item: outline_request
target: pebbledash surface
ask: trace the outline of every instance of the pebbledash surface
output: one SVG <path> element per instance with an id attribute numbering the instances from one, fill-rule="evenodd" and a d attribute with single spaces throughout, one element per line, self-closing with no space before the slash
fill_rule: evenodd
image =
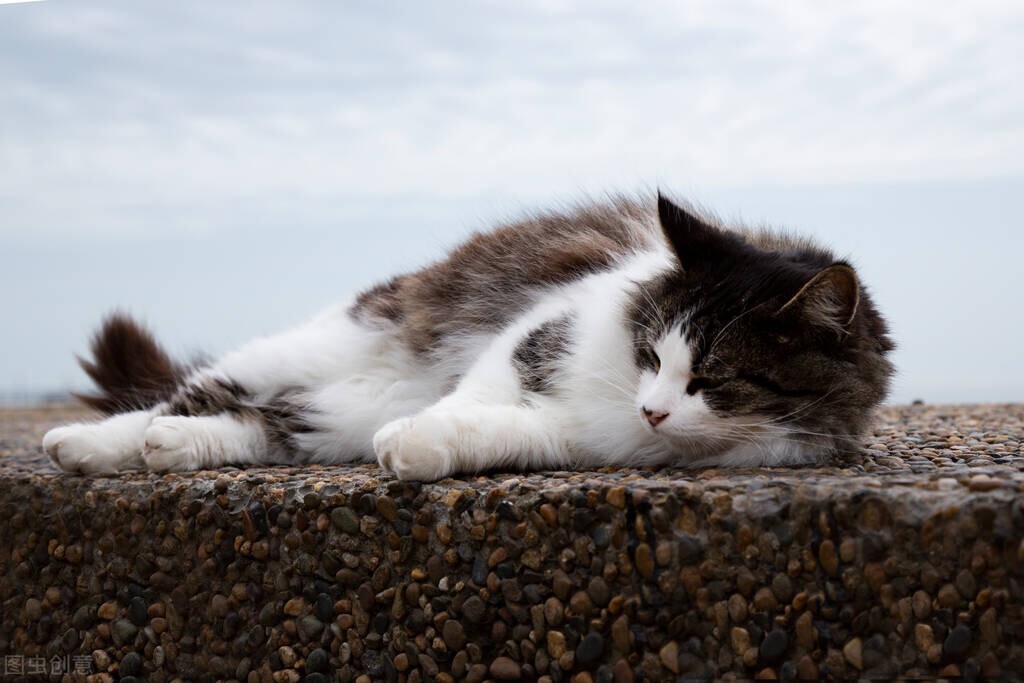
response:
<path id="1" fill-rule="evenodd" d="M 61 666 L 66 680 L 415 681 L 487 680 L 630 681 L 688 678 L 828 679 L 913 677 L 1024 678 L 1024 446 L 1024 405 L 924 406 L 885 408 L 863 454 L 833 467 L 766 470 L 613 469 L 472 477 L 426 485 L 398 482 L 373 466 L 236 469 L 158 476 L 142 473 L 116 478 L 64 477 L 53 471 L 37 445 L 45 429 L 70 417 L 66 410 L 8 410 L 1 413 L 0 458 L 0 680 L 20 680 L 10 667 Z"/>

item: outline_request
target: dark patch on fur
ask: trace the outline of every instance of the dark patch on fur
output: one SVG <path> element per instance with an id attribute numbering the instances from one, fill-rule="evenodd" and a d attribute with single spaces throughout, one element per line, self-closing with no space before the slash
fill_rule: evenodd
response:
<path id="1" fill-rule="evenodd" d="M 807 241 L 777 233 L 724 230 L 662 198 L 661 215 L 669 240 L 680 256 L 681 267 L 643 284 L 628 313 L 635 341 L 635 359 L 638 367 L 653 369 L 656 365 L 652 344 L 667 330 L 680 324 L 691 345 L 693 364 L 689 393 L 702 392 L 710 408 L 722 417 L 764 416 L 793 429 L 829 449 L 845 452 L 856 448 L 874 408 L 885 398 L 893 368 L 885 355 L 893 348 L 886 325 L 865 289 L 854 281 L 836 277 L 836 291 L 822 292 L 820 287 L 804 288 L 820 274 L 850 268 L 830 252 Z M 836 296 L 835 306 L 827 306 L 812 297 Z"/>
<path id="2" fill-rule="evenodd" d="M 414 353 L 422 355 L 440 351 L 447 336 L 495 332 L 528 308 L 543 289 L 612 267 L 620 257 L 662 240 L 649 206 L 623 197 L 604 204 L 584 206 L 567 213 L 552 212 L 501 226 L 489 232 L 474 234 L 442 261 L 414 273 L 401 276 L 360 294 L 350 312 L 355 318 L 372 324 L 382 319 L 398 324 L 397 333 Z"/>
<path id="3" fill-rule="evenodd" d="M 293 455 L 298 449 L 294 441 L 294 435 L 312 432 L 313 428 L 302 418 L 304 411 L 301 392 L 293 390 L 279 392 L 268 401 L 259 402 L 239 383 L 219 378 L 206 377 L 190 384 L 177 393 L 168 403 L 164 414 L 189 417 L 229 415 L 239 420 L 257 422 L 262 428 L 267 438 L 269 451 L 278 454 Z"/>
<path id="4" fill-rule="evenodd" d="M 246 390 L 236 382 L 215 378 L 204 378 L 186 386 L 169 400 L 165 414 L 179 416 L 203 416 L 218 415 L 223 413 L 242 414 L 249 408 L 242 401 L 249 396 Z"/>
<path id="5" fill-rule="evenodd" d="M 552 390 L 554 377 L 560 366 L 560 362 L 568 351 L 571 333 L 572 319 L 568 316 L 564 316 L 545 323 L 531 331 L 516 347 L 512 356 L 512 361 L 524 390 L 539 393 L 547 393 Z"/>
<path id="6" fill-rule="evenodd" d="M 275 445 L 286 454 L 294 454 L 299 450 L 294 438 L 296 435 L 310 433 L 316 430 L 303 417 L 309 411 L 302 405 L 300 392 L 282 392 L 265 404 L 257 406 L 269 443 Z"/>
<path id="7" fill-rule="evenodd" d="M 404 319 L 403 308 L 400 297 L 404 276 L 398 276 L 384 283 L 379 284 L 359 294 L 353 306 L 353 311 L 358 311 L 361 317 L 368 320 L 376 319 L 398 324 Z"/>
<path id="8" fill-rule="evenodd" d="M 187 367 L 176 364 L 148 331 L 125 313 L 115 312 L 107 317 L 93 337 L 90 346 L 92 360 L 79 357 L 79 364 L 100 391 L 95 394 L 74 394 L 77 398 L 90 407 L 108 415 L 153 407 L 169 398 L 188 371 Z"/>

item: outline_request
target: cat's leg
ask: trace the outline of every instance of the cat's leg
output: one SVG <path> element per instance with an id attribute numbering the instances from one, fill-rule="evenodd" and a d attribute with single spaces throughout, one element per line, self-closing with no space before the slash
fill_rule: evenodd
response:
<path id="1" fill-rule="evenodd" d="M 144 443 L 141 459 L 151 471 L 179 471 L 217 468 L 228 464 L 237 465 L 265 464 L 268 453 L 268 439 L 263 426 L 259 421 L 242 419 L 230 414 L 206 416 L 162 416 L 154 418 L 144 434 Z"/>
<path id="2" fill-rule="evenodd" d="M 463 378 L 454 391 L 418 414 L 393 421 L 383 426 L 374 436 L 373 446 L 381 466 L 396 473 L 400 478 L 429 481 L 462 472 L 476 472 L 497 468 L 539 468 L 559 466 L 568 463 L 572 456 L 565 429 L 560 424 L 557 402 L 536 392 L 525 390 L 523 378 L 512 361 L 514 351 L 526 333 L 551 316 L 549 311 L 509 329 L 492 343 Z"/>
<path id="3" fill-rule="evenodd" d="M 141 458 L 146 467 L 155 471 L 178 471 L 217 468 L 226 465 L 248 465 L 293 462 L 298 459 L 287 457 L 295 451 L 291 442 L 293 433 L 303 428 L 296 415 L 299 406 L 293 403 L 295 392 L 281 392 L 271 397 L 260 397 L 214 370 L 206 370 L 197 374 L 162 406 L 144 432 Z"/>
<path id="4" fill-rule="evenodd" d="M 149 468 L 158 471 L 212 468 L 228 465 L 291 464 L 309 461 L 316 453 L 306 445 L 320 432 L 318 399 L 328 387 L 351 382 L 358 388 L 362 384 L 350 378 L 363 371 L 382 344 L 383 332 L 365 327 L 350 318 L 343 309 L 335 308 L 302 326 L 272 337 L 256 340 L 225 356 L 210 368 L 194 375 L 146 430 L 143 460 Z M 343 423 L 349 411 L 341 411 Z M 365 458 L 368 449 L 359 454 Z"/>
<path id="5" fill-rule="evenodd" d="M 320 386 L 334 379 L 358 374 L 388 336 L 387 331 L 370 328 L 349 316 L 347 307 L 339 305 L 331 308 L 305 323 L 280 333 L 251 341 L 220 358 L 211 368 L 210 374 L 224 378 L 242 387 L 252 396 L 272 396 L 284 390 Z"/>
<path id="6" fill-rule="evenodd" d="M 535 407 L 512 405 L 491 405 L 462 400 L 459 396 L 452 396 L 414 416 L 392 421 L 380 429 L 374 437 L 374 448 L 382 467 L 407 480 L 432 481 L 457 473 L 481 472 L 491 469 L 537 469 L 562 467 L 572 460 L 570 448 L 551 412 Z"/>
<path id="7" fill-rule="evenodd" d="M 145 465 L 141 457 L 146 431 L 158 410 L 141 410 L 116 415 L 100 422 L 89 424 L 78 423 L 51 429 L 43 438 L 43 449 L 58 468 L 67 472 L 91 474 L 109 474 L 132 469 L 143 469 Z"/>
<path id="8" fill-rule="evenodd" d="M 337 464 L 361 461 L 374 462 L 373 436 L 383 425 L 401 417 L 416 414 L 440 398 L 439 383 L 419 373 L 413 363 L 394 363 L 391 367 L 368 367 L 366 373 L 357 377 L 343 379 L 321 388 L 309 395 L 302 418 L 305 430 L 294 435 L 293 440 L 300 452 L 307 454 L 311 461 L 326 464 Z"/>

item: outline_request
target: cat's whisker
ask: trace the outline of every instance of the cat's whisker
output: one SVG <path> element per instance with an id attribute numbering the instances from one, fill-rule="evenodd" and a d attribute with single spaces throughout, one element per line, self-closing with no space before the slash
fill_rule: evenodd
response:
<path id="1" fill-rule="evenodd" d="M 833 385 L 820 396 L 799 406 L 791 411 L 783 415 L 770 417 L 754 424 L 761 426 L 772 424 L 784 424 L 788 421 L 795 420 L 802 413 L 806 412 L 819 404 L 825 399 L 836 391 L 838 387 Z M 830 405 L 830 402 L 823 405 Z"/>

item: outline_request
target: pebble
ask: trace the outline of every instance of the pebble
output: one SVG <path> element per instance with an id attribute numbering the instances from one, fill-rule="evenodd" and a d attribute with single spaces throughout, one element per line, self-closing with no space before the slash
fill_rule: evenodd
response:
<path id="1" fill-rule="evenodd" d="M 35 598 L 29 598 L 25 604 L 25 615 L 28 620 L 34 622 L 39 620 L 42 615 L 42 605 L 41 601 Z"/>
<path id="2" fill-rule="evenodd" d="M 772 592 L 776 600 L 780 603 L 787 603 L 791 601 L 793 597 L 794 591 L 791 579 L 785 574 L 780 573 L 776 574 L 772 582 Z"/>
<path id="3" fill-rule="evenodd" d="M 729 616 L 733 623 L 738 624 L 744 623 L 748 615 L 748 609 L 746 600 L 741 594 L 735 593 L 728 599 L 728 610 Z"/>
<path id="4" fill-rule="evenodd" d="M 593 603 L 587 593 L 582 591 L 578 591 L 571 597 L 569 605 L 570 611 L 574 614 L 589 617 L 593 611 Z"/>
<path id="5" fill-rule="evenodd" d="M 659 649 L 659 658 L 663 666 L 674 674 L 680 674 L 679 661 L 679 651 L 677 641 L 669 641 Z"/>
<path id="6" fill-rule="evenodd" d="M 914 638 L 917 649 L 926 654 L 934 644 L 935 640 L 933 630 L 930 625 L 923 623 L 919 623 L 915 625 Z"/>
<path id="7" fill-rule="evenodd" d="M 959 624 L 950 631 L 943 644 L 943 652 L 949 657 L 960 660 L 967 651 L 972 641 L 972 634 L 970 629 L 963 624 Z"/>
<path id="8" fill-rule="evenodd" d="M 597 661 L 603 653 L 604 647 L 604 639 L 600 633 L 595 631 L 590 631 L 582 640 L 576 649 L 575 653 L 577 663 L 584 666 L 589 666 Z"/>
<path id="9" fill-rule="evenodd" d="M 330 517 L 333 525 L 342 531 L 348 534 L 353 535 L 359 532 L 360 528 L 359 518 L 354 511 L 346 507 L 340 507 L 332 510 Z"/>
<path id="10" fill-rule="evenodd" d="M 750 647 L 750 638 L 749 633 L 745 628 L 739 627 L 733 627 L 731 630 L 731 643 L 733 651 L 737 654 L 742 656 Z"/>
<path id="11" fill-rule="evenodd" d="M 819 676 L 819 670 L 817 665 L 809 655 L 803 655 L 797 663 L 797 672 L 799 679 L 813 681 L 818 680 Z"/>
<path id="12" fill-rule="evenodd" d="M 121 660 L 119 664 L 119 672 L 122 676 L 135 676 L 142 673 L 142 658 L 137 652 L 128 652 Z"/>
<path id="13" fill-rule="evenodd" d="M 598 607 L 606 607 L 611 597 L 611 591 L 606 581 L 600 577 L 595 577 L 589 581 L 588 594 L 594 605 Z"/>
<path id="14" fill-rule="evenodd" d="M 953 584 L 945 584 L 940 589 L 938 595 L 938 602 L 940 606 L 954 609 L 960 606 L 962 599 L 959 592 Z"/>
<path id="15" fill-rule="evenodd" d="M 619 659 L 613 666 L 613 677 L 614 683 L 634 683 L 635 679 L 635 675 L 632 668 L 625 659 Z"/>
<path id="16" fill-rule="evenodd" d="M 765 587 L 760 589 L 756 592 L 752 601 L 755 609 L 765 612 L 769 612 L 775 609 L 778 603 L 775 596 L 770 588 Z"/>
<path id="17" fill-rule="evenodd" d="M 305 664 L 305 668 L 307 672 L 329 672 L 329 657 L 327 652 L 321 648 L 316 648 L 309 653 L 306 657 Z"/>
<path id="18" fill-rule="evenodd" d="M 645 543 L 638 544 L 635 554 L 635 562 L 637 570 L 644 579 L 649 580 L 653 579 L 654 567 L 654 563 L 651 551 L 651 547 Z"/>
<path id="19" fill-rule="evenodd" d="M 611 488 L 606 492 L 606 502 L 617 509 L 621 509 L 625 508 L 626 491 L 625 488 L 620 486 Z"/>
<path id="20" fill-rule="evenodd" d="M 955 583 L 957 589 L 965 600 L 969 601 L 974 599 L 977 593 L 977 581 L 969 569 L 963 569 L 957 575 Z"/>
<path id="21" fill-rule="evenodd" d="M 547 632 L 546 638 L 547 650 L 552 658 L 558 659 L 566 653 L 566 640 L 564 634 L 558 631 L 551 630 Z"/>
<path id="22" fill-rule="evenodd" d="M 971 477 L 968 481 L 968 488 L 973 491 L 984 492 L 993 490 L 999 488 L 1003 485 L 1000 481 L 993 478 L 985 474 L 979 474 Z"/>
<path id="23" fill-rule="evenodd" d="M 304 599 L 300 598 L 291 598 L 285 604 L 283 610 L 286 615 L 294 617 L 303 613 L 307 607 Z"/>
<path id="24" fill-rule="evenodd" d="M 97 611 L 97 615 L 100 619 L 111 620 L 117 615 L 118 609 L 117 603 L 113 601 L 107 601 L 100 605 Z"/>
<path id="25" fill-rule="evenodd" d="M 470 597 L 463 603 L 462 612 L 467 621 L 474 624 L 482 623 L 486 615 L 486 604 L 476 595 Z"/>
<path id="26" fill-rule="evenodd" d="M 932 607 L 932 601 L 930 596 L 923 590 L 917 590 L 912 597 L 912 604 L 914 616 L 917 620 L 921 621 L 925 620 L 930 616 Z"/>
<path id="27" fill-rule="evenodd" d="M 823 569 L 831 576 L 835 576 L 838 571 L 838 559 L 835 550 L 835 546 L 831 540 L 826 540 L 821 543 L 819 550 L 819 561 Z"/>
<path id="28" fill-rule="evenodd" d="M 631 637 L 628 618 L 626 615 L 619 615 L 612 624 L 611 631 L 613 647 L 620 653 L 629 653 L 631 646 Z"/>
<path id="29" fill-rule="evenodd" d="M 552 596 L 546 600 L 543 606 L 543 613 L 546 623 L 550 626 L 559 626 L 563 622 L 564 616 L 564 607 L 561 601 L 556 597 Z"/>
<path id="30" fill-rule="evenodd" d="M 112 622 L 111 631 L 114 643 L 120 646 L 125 645 L 129 645 L 133 643 L 138 632 L 138 628 L 129 620 L 119 619 Z"/>
<path id="31" fill-rule="evenodd" d="M 450 619 L 444 623 L 443 632 L 443 639 L 450 650 L 455 651 L 461 650 L 466 641 L 466 636 L 462 625 L 454 619 Z"/>
<path id="32" fill-rule="evenodd" d="M 491 664 L 489 668 L 490 673 L 496 680 L 513 681 L 519 681 L 522 675 L 521 665 L 508 657 L 501 656 L 495 659 Z"/>
<path id="33" fill-rule="evenodd" d="M 989 645 L 994 647 L 998 645 L 1001 640 L 1001 627 L 999 626 L 997 614 L 995 608 L 990 607 L 983 612 L 978 621 L 980 633 L 982 637 Z"/>
<path id="34" fill-rule="evenodd" d="M 788 637 L 785 631 L 780 629 L 772 629 L 766 636 L 760 646 L 759 655 L 762 662 L 770 664 L 775 664 L 779 663 L 785 654 L 789 644 Z"/>
<path id="35" fill-rule="evenodd" d="M 858 638 L 853 638 L 843 646 L 843 656 L 849 664 L 859 671 L 863 669 L 863 654 L 862 641 Z"/>
<path id="36" fill-rule="evenodd" d="M 149 622 L 148 607 L 144 598 L 136 596 L 129 602 L 128 613 L 129 619 L 137 626 L 144 626 Z"/>
<path id="37" fill-rule="evenodd" d="M 813 623 L 813 619 L 810 612 L 803 612 L 797 619 L 795 625 L 795 630 L 798 642 L 801 647 L 807 650 L 813 649 L 815 647 L 818 637 L 817 631 Z"/>

